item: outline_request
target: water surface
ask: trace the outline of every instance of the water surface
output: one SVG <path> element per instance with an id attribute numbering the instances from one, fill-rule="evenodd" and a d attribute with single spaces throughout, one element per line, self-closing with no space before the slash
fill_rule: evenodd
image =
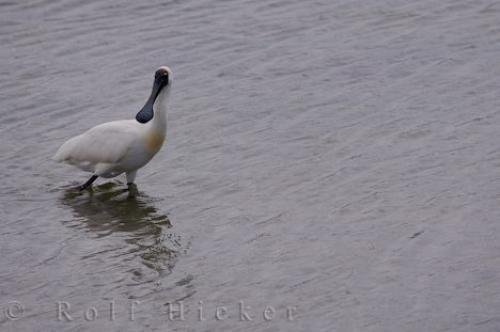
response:
<path id="1" fill-rule="evenodd" d="M 500 131 L 500 5 L 493 1 L 348 1 L 223 1 L 1 1 L 0 6 L 0 172 L 2 179 L 0 189 L 0 331 L 494 331 L 500 326 L 500 257 L 499 253 Z M 66 139 L 102 122 L 133 117 L 148 96 L 156 67 L 168 64 L 174 71 L 174 83 L 168 116 L 168 143 L 138 175 L 136 193 L 127 192 L 123 179 L 99 180 L 92 193 L 73 190 L 88 177 L 70 166 L 56 164 L 49 159 Z M 216 320 L 217 307 L 226 307 L 225 319 Z M 265 321 L 264 308 L 273 307 L 272 320 Z M 57 316 L 62 305 L 70 317 Z M 184 320 L 178 315 L 182 303 Z"/>

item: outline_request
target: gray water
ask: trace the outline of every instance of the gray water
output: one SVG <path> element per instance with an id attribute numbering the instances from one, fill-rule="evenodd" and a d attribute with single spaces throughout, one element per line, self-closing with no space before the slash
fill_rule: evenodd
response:
<path id="1" fill-rule="evenodd" d="M 0 331 L 497 331 L 500 327 L 500 143 L 500 3 L 493 1 L 351 1 L 251 0 L 125 1 L 1 1 L 0 6 L 0 218 Z M 168 116 L 167 146 L 138 174 L 136 195 L 127 192 L 124 179 L 98 180 L 93 192 L 78 193 L 73 189 L 89 176 L 73 167 L 53 163 L 50 158 L 65 140 L 101 122 L 134 117 L 149 94 L 156 67 L 168 64 L 175 74 Z"/>

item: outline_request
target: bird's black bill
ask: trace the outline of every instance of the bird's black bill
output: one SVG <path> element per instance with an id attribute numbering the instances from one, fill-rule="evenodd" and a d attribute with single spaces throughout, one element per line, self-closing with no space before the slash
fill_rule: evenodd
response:
<path id="1" fill-rule="evenodd" d="M 152 119 L 154 115 L 153 105 L 160 92 L 165 85 L 161 80 L 155 79 L 155 80 L 151 94 L 146 103 L 141 110 L 137 113 L 136 118 L 137 121 L 141 123 L 146 123 Z"/>
<path id="2" fill-rule="evenodd" d="M 154 114 L 153 107 L 154 101 L 150 103 L 149 100 L 148 101 L 142 109 L 136 115 L 136 120 L 141 123 L 146 123 L 150 121 L 153 118 Z"/>

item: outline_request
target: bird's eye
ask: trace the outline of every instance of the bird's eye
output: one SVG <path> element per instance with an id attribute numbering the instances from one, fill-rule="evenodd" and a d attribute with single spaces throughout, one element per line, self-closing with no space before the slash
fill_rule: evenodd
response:
<path id="1" fill-rule="evenodd" d="M 168 79 L 168 75 L 169 77 L 168 73 L 164 72 L 166 73 L 159 73 L 161 72 L 155 74 L 155 79 L 160 79 L 165 80 L 163 79 Z"/>

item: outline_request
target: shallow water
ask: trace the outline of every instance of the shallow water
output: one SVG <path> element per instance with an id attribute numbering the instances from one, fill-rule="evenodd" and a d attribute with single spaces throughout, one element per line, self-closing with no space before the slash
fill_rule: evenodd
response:
<path id="1" fill-rule="evenodd" d="M 0 2 L 0 152 L 2 183 L 0 190 L 0 298 L 2 331 L 278 331 L 494 331 L 500 327 L 500 257 L 499 252 L 500 130 L 500 5 L 493 1 L 278 1 L 50 1 Z M 128 192 L 122 178 L 97 182 L 93 192 L 77 193 L 73 188 L 87 179 L 87 174 L 49 160 L 64 140 L 102 122 L 134 116 L 148 96 L 156 67 L 167 64 L 175 71 L 166 147 L 137 175 L 138 192 Z"/>

